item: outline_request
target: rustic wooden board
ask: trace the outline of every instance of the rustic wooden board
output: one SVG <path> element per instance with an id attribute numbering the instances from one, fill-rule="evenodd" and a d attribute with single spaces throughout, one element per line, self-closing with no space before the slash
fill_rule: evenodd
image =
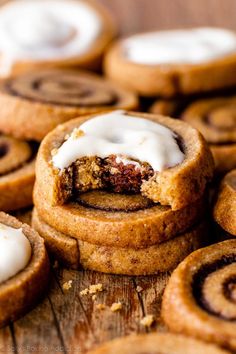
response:
<path id="1" fill-rule="evenodd" d="M 162 330 L 163 326 L 159 317 L 159 313 L 162 294 L 168 278 L 168 273 L 159 276 L 139 277 L 131 277 L 108 275 L 95 272 L 83 271 L 73 271 L 57 268 L 52 271 L 50 290 L 45 299 L 32 311 L 24 317 L 0 331 L 0 352 L 25 354 L 32 353 L 84 353 L 89 349 L 101 343 L 116 337 L 136 332 L 140 333 L 158 329 Z M 93 300 L 91 295 L 81 296 L 79 292 L 93 284 L 102 283 L 104 290 L 97 295 L 97 300 Z M 147 314 L 154 314 L 156 321 L 150 330 L 139 324 L 140 320 Z M 118 312 L 112 312 L 110 308 L 113 302 L 122 302 L 122 309 Z M 68 290 L 63 290 L 63 284 L 72 279 L 72 287 Z M 97 309 L 97 304 L 105 304 L 106 308 L 102 310 Z M 137 292 L 137 286 L 142 287 L 142 292 Z"/>

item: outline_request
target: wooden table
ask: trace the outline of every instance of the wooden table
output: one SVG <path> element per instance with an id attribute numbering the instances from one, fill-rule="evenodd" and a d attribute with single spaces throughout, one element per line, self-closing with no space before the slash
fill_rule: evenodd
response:
<path id="1" fill-rule="evenodd" d="M 0 331 L 0 353 L 18 353 L 22 354 L 35 353 L 75 353 L 79 354 L 101 343 L 118 336 L 123 336 L 135 332 L 146 332 L 163 328 L 159 316 L 161 297 L 168 278 L 168 274 L 163 274 L 159 276 L 139 277 L 129 277 L 109 275 L 87 271 L 71 271 L 63 269 L 53 269 L 50 290 L 46 298 L 31 312 L 21 319 Z M 104 291 L 97 293 L 97 299 L 93 300 L 91 295 L 81 296 L 79 292 L 93 284 L 102 283 Z M 147 314 L 155 314 L 155 322 L 151 329 L 146 329 L 139 321 Z M 122 310 L 113 313 L 109 306 L 118 301 L 122 303 Z M 68 290 L 63 290 L 63 284 L 72 279 L 72 287 Z M 107 305 L 104 310 L 98 309 L 98 304 Z M 142 292 L 137 291 L 137 287 L 142 287 Z"/>
<path id="2" fill-rule="evenodd" d="M 52 278 L 49 292 L 46 298 L 31 312 L 23 318 L 0 331 L 0 353 L 17 353 L 21 354 L 36 353 L 83 353 L 90 348 L 115 337 L 126 335 L 135 332 L 147 332 L 151 330 L 164 329 L 159 317 L 161 297 L 168 278 L 168 274 L 163 274 L 159 276 L 141 277 L 130 277 L 106 275 L 93 272 L 73 271 L 62 269 L 52 269 Z M 122 34 L 132 33 L 137 31 L 148 30 L 155 28 L 163 28 L 188 27 L 200 25 L 209 25 L 224 26 L 230 28 L 236 28 L 235 14 L 236 10 L 236 0 L 124 0 L 99 0 L 113 11 L 116 15 Z M 80 296 L 80 291 L 92 284 L 102 283 L 104 291 L 98 294 L 96 302 L 90 296 Z M 140 325 L 140 320 L 147 314 L 155 314 L 155 322 L 151 329 L 146 329 Z M 116 301 L 122 301 L 122 309 L 118 312 L 112 312 L 109 307 Z M 72 287 L 68 291 L 63 290 L 63 284 L 72 279 Z M 101 303 L 106 305 L 105 310 L 99 310 L 96 305 Z M 142 292 L 137 292 L 137 285 L 143 288 Z"/>

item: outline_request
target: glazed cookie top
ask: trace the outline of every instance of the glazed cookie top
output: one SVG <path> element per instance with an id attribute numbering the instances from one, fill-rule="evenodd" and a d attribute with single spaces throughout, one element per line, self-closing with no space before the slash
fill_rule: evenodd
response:
<path id="1" fill-rule="evenodd" d="M 125 165 L 134 164 L 137 168 L 141 166 L 138 161 L 146 162 L 150 164 L 154 171 L 161 171 L 166 168 L 175 166 L 183 161 L 184 155 L 177 143 L 177 135 L 172 131 L 166 127 L 155 122 L 139 117 L 130 117 L 125 114 L 125 111 L 114 111 L 114 112 L 99 116 L 87 121 L 73 130 L 69 137 L 61 146 L 53 157 L 52 160 L 55 167 L 62 169 L 69 167 L 76 160 L 85 156 L 96 156 L 104 159 L 110 155 L 116 155 L 116 161 L 119 165 L 120 161 Z"/>
<path id="2" fill-rule="evenodd" d="M 167 117 L 151 115 L 138 112 L 115 111 L 109 114 L 99 113 L 70 121 L 58 127 L 47 135 L 41 145 L 37 159 L 36 175 L 38 185 L 46 185 L 48 202 L 52 205 L 61 205 L 69 201 L 79 193 L 97 189 L 120 193 L 140 193 L 155 202 L 171 206 L 173 210 L 177 210 L 198 199 L 203 194 L 206 184 L 210 180 L 213 173 L 213 160 L 206 142 L 198 132 L 185 123 Z"/>
<path id="3" fill-rule="evenodd" d="M 48 61 L 61 60 L 82 56 L 89 52 L 101 35 L 106 29 L 106 22 L 102 12 L 95 6 L 93 2 L 68 0 L 36 0 L 32 1 L 26 0 L 21 0 L 17 1 L 13 1 L 0 8 L 0 51 L 3 56 L 3 60 L 5 63 L 5 69 L 7 72 L 7 66 L 11 66 L 16 60 Z"/>
<path id="4" fill-rule="evenodd" d="M 135 35 L 130 37 L 123 41 L 121 50 L 124 57 L 130 61 L 139 64 L 151 65 L 174 64 L 199 64 L 221 58 L 229 54 L 236 53 L 236 37 L 235 33 L 228 30 L 217 28 L 209 28 L 197 28 L 182 30 L 159 31 Z"/>
<path id="5" fill-rule="evenodd" d="M 88 4 L 82 1 L 62 0 L 48 0 L 44 1 L 38 0 L 31 1 L 25 0 L 11 2 L 0 9 L 0 50 L 7 53 L 14 58 L 21 59 L 53 59 L 58 57 L 63 58 L 82 54 L 91 46 L 101 30 L 103 25 L 102 20 L 98 13 Z"/>
<path id="6" fill-rule="evenodd" d="M 15 275 L 27 266 L 31 257 L 31 247 L 30 243 L 28 239 L 24 234 L 21 228 L 14 228 L 6 225 L 0 222 L 0 284 Z"/>

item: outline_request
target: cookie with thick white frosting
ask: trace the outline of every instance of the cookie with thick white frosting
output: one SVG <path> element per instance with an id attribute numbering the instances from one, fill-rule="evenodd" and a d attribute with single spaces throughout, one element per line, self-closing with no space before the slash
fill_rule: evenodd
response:
<path id="1" fill-rule="evenodd" d="M 11 1 L 0 8 L 0 76 L 4 77 L 33 68 L 38 69 L 42 67 L 69 67 L 74 66 L 86 68 L 95 67 L 100 60 L 104 50 L 107 45 L 113 37 L 116 31 L 111 17 L 103 7 L 92 0 L 88 1 L 81 0 L 77 1 L 73 0 L 48 0 L 44 1 L 38 0 L 33 1 L 25 0 Z"/>
<path id="2" fill-rule="evenodd" d="M 48 257 L 44 246 L 44 242 L 37 233 L 27 225 L 23 224 L 13 217 L 1 212 L 0 215 L 0 327 L 1 327 L 18 318 L 33 308 L 42 297 L 46 290 L 49 277 L 49 266 Z"/>
<path id="3" fill-rule="evenodd" d="M 236 82 L 235 76 L 236 70 L 236 33 L 225 29 L 204 27 L 202 28 L 197 28 L 178 30 L 159 31 L 134 35 L 115 43 L 108 52 L 105 61 L 105 71 L 109 77 L 144 96 L 160 96 L 169 97 L 181 94 L 191 94 L 234 86 Z"/>

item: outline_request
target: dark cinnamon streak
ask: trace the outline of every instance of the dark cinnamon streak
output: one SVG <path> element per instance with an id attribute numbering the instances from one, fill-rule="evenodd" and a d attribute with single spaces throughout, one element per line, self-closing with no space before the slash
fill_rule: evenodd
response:
<path id="1" fill-rule="evenodd" d="M 229 254 L 231 255 L 224 256 L 220 259 L 215 262 L 204 265 L 194 274 L 192 282 L 192 288 L 194 297 L 197 304 L 204 310 L 215 317 L 219 317 L 227 321 L 231 322 L 236 321 L 236 318 L 227 318 L 213 309 L 210 303 L 205 299 L 202 291 L 205 279 L 212 273 L 229 265 L 232 263 L 236 263 L 236 254 Z M 230 289 L 229 284 L 236 283 L 236 274 L 234 278 L 230 277 L 230 278 L 224 280 L 222 287 L 224 296 L 230 301 L 236 304 L 232 298 L 230 294 Z"/>
<path id="2" fill-rule="evenodd" d="M 27 100 L 33 102 L 38 102 L 44 104 L 49 104 L 59 106 L 77 107 L 110 106 L 117 105 L 119 102 L 119 98 L 116 93 L 111 91 L 110 94 L 109 101 L 108 99 L 98 103 L 94 104 L 90 102 L 83 103 L 81 102 L 77 104 L 68 102 L 62 102 L 59 100 L 55 100 L 45 99 L 44 97 L 40 98 L 41 92 L 41 86 L 43 83 L 43 79 L 39 79 L 31 82 L 31 87 L 32 91 L 35 91 L 38 96 L 37 99 L 28 96 L 14 89 L 13 84 L 13 80 L 9 80 L 5 82 L 4 87 L 5 91 L 14 96 L 19 97 Z M 81 89 L 76 92 L 70 92 L 66 84 L 66 83 L 61 82 L 60 85 L 65 88 L 65 92 L 63 93 L 64 97 L 73 98 L 71 97 L 80 99 L 84 97 L 89 96 L 96 90 L 96 85 L 94 89 L 90 88 L 82 90 Z M 48 92 L 42 91 L 45 97 Z"/>

